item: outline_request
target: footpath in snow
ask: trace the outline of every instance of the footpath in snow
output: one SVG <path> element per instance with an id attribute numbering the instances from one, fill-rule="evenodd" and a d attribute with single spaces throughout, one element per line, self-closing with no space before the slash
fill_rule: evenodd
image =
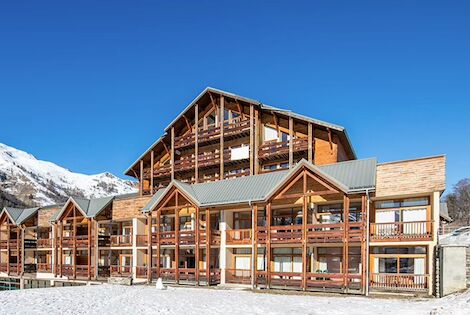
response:
<path id="1" fill-rule="evenodd" d="M 150 286 L 125 286 L 98 285 L 92 286 L 53 288 L 41 289 L 30 289 L 18 291 L 0 291 L 0 314 L 138 314 L 225 314 L 316 314 L 320 315 L 349 314 L 373 315 L 384 314 L 404 315 L 437 314 L 470 314 L 470 291 L 439 299 L 384 299 L 348 296 L 287 295 L 279 294 L 257 293 L 248 291 L 194 288 L 168 288 L 168 290 L 158 290 Z"/>

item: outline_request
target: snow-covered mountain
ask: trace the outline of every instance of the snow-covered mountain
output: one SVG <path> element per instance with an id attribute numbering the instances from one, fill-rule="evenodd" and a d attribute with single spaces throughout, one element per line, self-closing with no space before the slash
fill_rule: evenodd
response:
<path id="1" fill-rule="evenodd" d="M 79 196 L 88 198 L 93 197 L 100 197 L 123 194 L 132 193 L 136 192 L 136 185 L 134 182 L 121 179 L 110 173 L 104 173 L 93 175 L 88 175 L 72 172 L 53 163 L 36 159 L 34 156 L 28 153 L 0 143 L 0 192 L 15 197 L 27 205 L 35 205 L 42 206 L 64 202 L 68 196 Z"/>

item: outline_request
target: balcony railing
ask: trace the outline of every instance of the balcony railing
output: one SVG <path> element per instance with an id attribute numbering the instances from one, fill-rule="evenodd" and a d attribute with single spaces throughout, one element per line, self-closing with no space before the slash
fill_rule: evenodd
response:
<path id="1" fill-rule="evenodd" d="M 179 233 L 179 241 L 180 245 L 191 245 L 195 244 L 196 234 L 196 232 L 192 230 L 180 230 Z"/>
<path id="2" fill-rule="evenodd" d="M 114 277 L 127 277 L 132 275 L 132 266 L 124 265 L 114 265 L 110 266 L 110 275 Z"/>
<path id="3" fill-rule="evenodd" d="M 10 263 L 9 265 L 10 269 L 10 273 L 19 274 L 21 271 L 22 265 L 17 263 Z"/>
<path id="4" fill-rule="evenodd" d="M 40 248 L 52 248 L 52 239 L 38 239 L 37 242 L 37 247 Z"/>
<path id="5" fill-rule="evenodd" d="M 225 278 L 227 283 L 244 284 L 251 284 L 251 270 L 249 269 L 226 269 L 225 272 L 226 278 Z"/>
<path id="6" fill-rule="evenodd" d="M 405 240 L 430 240 L 432 237 L 432 222 L 428 221 L 420 221 L 416 222 L 404 222 L 382 223 L 371 223 L 370 225 L 371 239 L 375 241 Z"/>
<path id="7" fill-rule="evenodd" d="M 0 240 L 0 249 L 7 249 L 8 245 L 7 247 L 8 241 L 6 240 Z"/>
<path id="8" fill-rule="evenodd" d="M 309 242 L 317 243 L 342 242 L 344 237 L 344 224 L 340 223 L 328 224 L 324 223 L 322 224 L 311 224 L 307 225 L 307 237 Z"/>
<path id="9" fill-rule="evenodd" d="M 37 271 L 39 272 L 48 273 L 52 272 L 52 265 L 49 263 L 38 263 L 37 266 Z"/>
<path id="10" fill-rule="evenodd" d="M 231 230 L 226 230 L 226 243 L 229 245 L 236 245 L 251 244 L 251 229 L 233 229 Z"/>
<path id="11" fill-rule="evenodd" d="M 147 278 L 147 273 L 148 267 L 146 266 L 136 266 L 136 277 L 139 278 Z"/>
<path id="12" fill-rule="evenodd" d="M 181 281 L 185 281 L 192 282 L 196 281 L 196 269 L 192 268 L 181 268 L 178 270 L 179 274 L 179 280 Z"/>
<path id="13" fill-rule="evenodd" d="M 382 290 L 399 291 L 426 291 L 428 288 L 429 279 L 429 275 L 403 274 L 393 274 L 379 273 L 375 273 L 371 275 L 370 285 L 372 289 L 373 288 Z"/>
<path id="14" fill-rule="evenodd" d="M 247 119 L 224 125 L 224 137 L 231 137 L 242 134 L 250 130 L 250 121 Z M 206 129 L 199 128 L 198 133 L 198 144 L 204 144 L 216 140 L 220 138 L 220 127 L 210 127 Z M 195 141 L 195 133 L 192 132 L 182 136 L 175 137 L 175 148 L 178 149 L 194 145 Z"/>
<path id="15" fill-rule="evenodd" d="M 290 225 L 286 226 L 271 226 L 271 242 L 274 243 L 282 243 L 301 242 L 302 240 L 302 225 Z"/>
<path id="16" fill-rule="evenodd" d="M 79 235 L 75 237 L 71 236 L 66 236 L 62 237 L 62 246 L 65 247 L 73 247 L 75 243 L 77 247 L 81 247 L 88 246 L 88 240 L 89 242 L 88 235 Z M 90 241 L 92 242 L 92 246 L 93 244 L 93 237 Z"/>
<path id="17" fill-rule="evenodd" d="M 302 283 L 302 274 L 297 272 L 272 272 L 271 275 L 271 286 L 288 287 L 301 287 Z"/>
<path id="18" fill-rule="evenodd" d="M 269 158 L 274 156 L 289 155 L 289 141 L 280 142 L 278 141 L 271 141 L 267 142 L 259 146 L 259 153 L 258 155 L 260 159 L 264 159 Z M 293 140 L 293 152 L 299 152 L 308 150 L 308 139 L 298 138 Z"/>
<path id="19" fill-rule="evenodd" d="M 7 268 L 7 263 L 0 263 L 0 272 L 5 272 L 3 273 L 7 272 L 8 266 Z"/>
<path id="20" fill-rule="evenodd" d="M 110 238 L 110 242 L 111 246 L 132 246 L 132 235 L 111 235 Z"/>
<path id="21" fill-rule="evenodd" d="M 146 235 L 138 235 L 137 234 L 136 239 L 137 246 L 148 246 L 148 236 Z"/>

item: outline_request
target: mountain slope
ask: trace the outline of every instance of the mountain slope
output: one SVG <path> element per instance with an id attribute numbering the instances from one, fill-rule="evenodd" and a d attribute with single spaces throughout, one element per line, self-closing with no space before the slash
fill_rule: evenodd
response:
<path id="1" fill-rule="evenodd" d="M 68 196 L 93 197 L 102 197 L 106 196 L 124 194 L 136 192 L 136 188 L 135 183 L 121 179 L 109 173 L 104 173 L 93 175 L 88 175 L 72 172 L 53 163 L 36 159 L 33 155 L 6 145 L 0 142 L 0 200 L 2 195 L 9 199 L 8 204 L 13 205 L 18 200 L 27 205 L 36 205 L 41 206 L 64 202 Z"/>

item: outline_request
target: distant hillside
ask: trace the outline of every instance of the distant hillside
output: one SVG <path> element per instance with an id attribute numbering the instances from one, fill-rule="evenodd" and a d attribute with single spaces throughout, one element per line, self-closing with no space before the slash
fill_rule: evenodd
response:
<path id="1" fill-rule="evenodd" d="M 53 163 L 36 159 L 33 155 L 6 145 L 0 142 L 0 205 L 19 206 L 32 205 L 42 206 L 64 202 L 68 196 L 77 196 L 89 198 L 94 197 L 100 197 L 131 193 L 136 192 L 136 183 L 119 178 L 110 173 L 104 173 L 93 175 L 88 175 L 72 172 Z"/>

